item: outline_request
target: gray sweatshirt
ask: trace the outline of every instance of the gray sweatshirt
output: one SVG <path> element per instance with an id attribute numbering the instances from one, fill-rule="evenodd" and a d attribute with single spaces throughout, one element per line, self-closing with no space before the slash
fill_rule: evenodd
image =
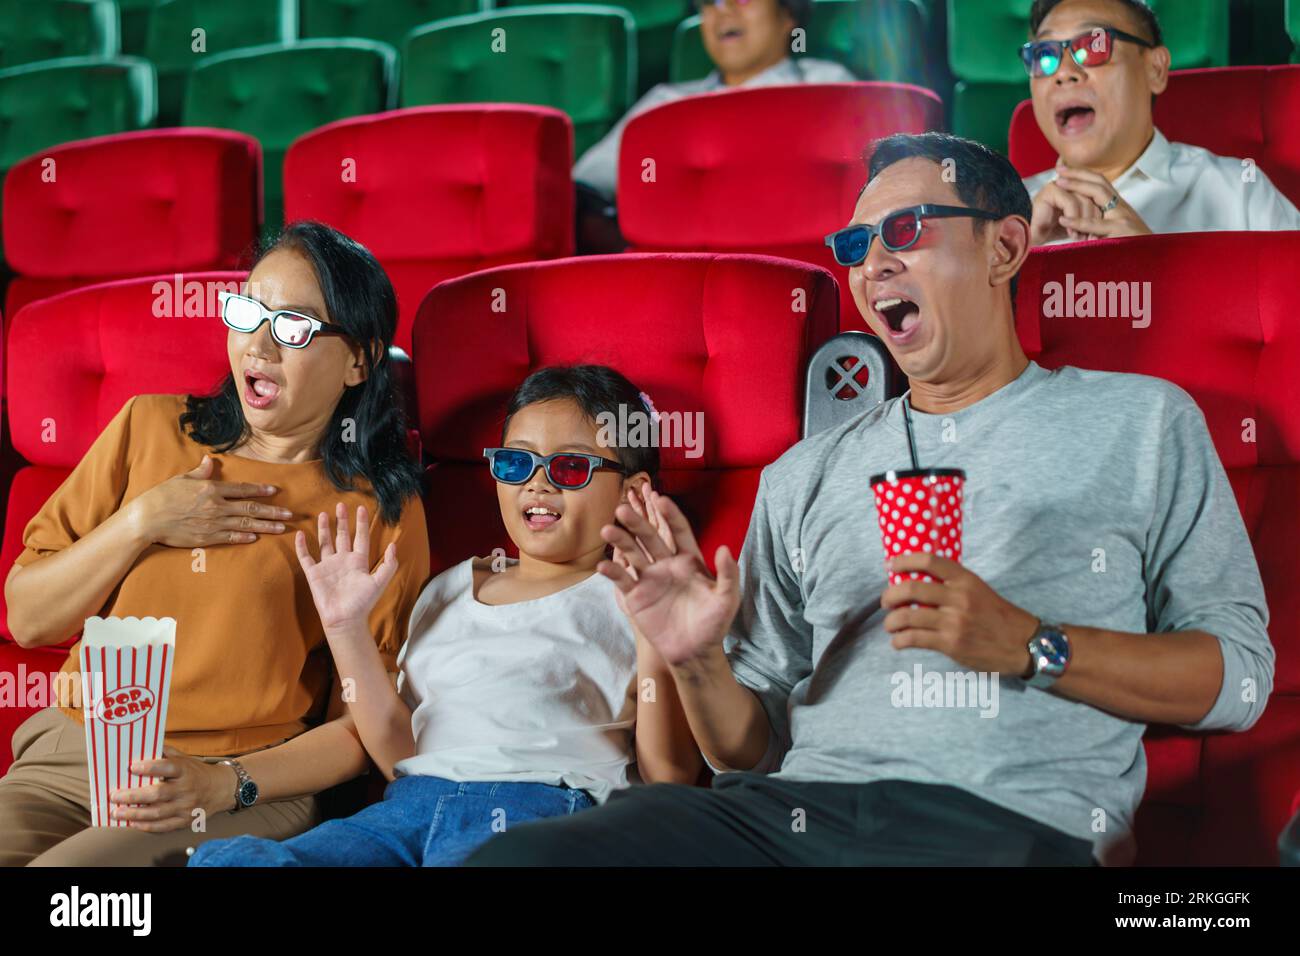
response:
<path id="1" fill-rule="evenodd" d="M 1027 685 L 1017 677 L 973 673 L 935 650 L 892 648 L 879 601 L 886 584 L 883 549 L 869 478 L 909 464 L 900 400 L 892 400 L 844 424 L 801 442 L 764 470 L 741 559 L 743 601 L 725 648 L 738 681 L 758 694 L 774 730 L 768 752 L 754 769 L 787 779 L 851 782 L 897 779 L 948 784 L 1092 843 L 1102 863 L 1124 864 L 1133 858 L 1132 822 L 1147 780 L 1141 724 Z M 1200 409 L 1182 389 L 1157 378 L 1068 368 L 1049 371 L 1031 362 L 1019 378 L 977 403 L 950 415 L 912 414 L 921 465 L 966 470 L 963 564 L 1007 600 L 1048 622 L 1144 633 L 1202 630 L 1218 638 L 1225 664 L 1221 691 L 1210 712 L 1190 730 L 1245 730 L 1260 717 L 1272 687 L 1274 654 L 1267 632 L 1267 610 L 1254 553 Z"/>

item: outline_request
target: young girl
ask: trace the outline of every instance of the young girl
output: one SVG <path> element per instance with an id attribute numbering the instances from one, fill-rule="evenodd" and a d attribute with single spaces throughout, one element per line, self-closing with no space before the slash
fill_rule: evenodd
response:
<path id="1" fill-rule="evenodd" d="M 501 516 L 520 558 L 472 558 L 431 580 L 413 609 L 395 683 L 390 680 L 366 624 L 369 612 L 398 569 L 392 547 L 370 572 L 368 513 L 358 507 L 354 540 L 349 540 L 348 514 L 340 502 L 334 534 L 324 512 L 318 516 L 319 558 L 314 560 L 301 531 L 297 547 L 363 745 L 390 782 L 381 801 L 346 819 L 332 820 L 284 843 L 250 836 L 205 842 L 192 857 L 190 865 L 455 865 L 495 833 L 526 820 L 572 813 L 605 800 L 613 790 L 627 786 L 633 761 L 643 782 L 694 782 L 703 767 L 665 663 L 622 613 L 613 582 L 595 571 L 608 552 L 600 532 L 623 500 L 653 521 L 658 517 L 646 496 L 658 464 L 657 448 L 603 446 L 597 420 L 603 412 L 620 421 L 619 408 L 652 413 L 635 386 L 613 369 L 592 365 L 541 369 L 526 380 L 510 400 L 501 447 L 483 452 L 496 483 Z"/>

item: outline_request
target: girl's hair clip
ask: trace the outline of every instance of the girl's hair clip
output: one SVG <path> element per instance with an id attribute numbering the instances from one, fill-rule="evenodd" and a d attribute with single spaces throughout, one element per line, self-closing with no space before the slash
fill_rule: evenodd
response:
<path id="1" fill-rule="evenodd" d="M 652 421 L 658 422 L 659 414 L 647 393 L 641 390 L 638 394 L 645 408 L 651 417 Z"/>

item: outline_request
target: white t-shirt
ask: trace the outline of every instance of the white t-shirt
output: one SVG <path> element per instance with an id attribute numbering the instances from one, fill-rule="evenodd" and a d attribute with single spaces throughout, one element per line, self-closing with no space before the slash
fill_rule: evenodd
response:
<path id="1" fill-rule="evenodd" d="M 1141 217 L 1153 233 L 1300 230 L 1300 211 L 1279 191 L 1261 169 L 1238 158 L 1220 156 L 1201 147 L 1170 141 L 1156 128 L 1152 141 L 1142 155 L 1112 183 L 1116 191 Z M 1023 180 L 1031 198 L 1056 177 L 1054 168 Z M 1055 240 L 1049 246 L 1069 240 Z"/>
<path id="2" fill-rule="evenodd" d="M 458 781 L 536 782 L 585 790 L 599 803 L 614 790 L 628 785 L 628 767 L 634 760 L 636 641 L 628 621 L 616 604 L 613 582 L 598 574 L 546 597 L 499 606 L 483 604 L 474 597 L 472 558 L 439 574 L 424 589 L 412 611 L 407 640 L 399 655 L 398 693 L 411 708 L 416 754 L 396 764 L 395 775 L 430 775 Z"/>

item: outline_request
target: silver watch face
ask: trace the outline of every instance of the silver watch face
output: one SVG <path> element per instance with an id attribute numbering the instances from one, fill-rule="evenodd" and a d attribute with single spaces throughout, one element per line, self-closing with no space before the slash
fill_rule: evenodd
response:
<path id="1" fill-rule="evenodd" d="M 1034 635 L 1031 644 L 1037 674 L 1043 674 L 1053 677 L 1059 677 L 1064 673 L 1069 661 L 1070 653 L 1068 638 L 1062 631 L 1054 627 L 1045 625 Z"/>

